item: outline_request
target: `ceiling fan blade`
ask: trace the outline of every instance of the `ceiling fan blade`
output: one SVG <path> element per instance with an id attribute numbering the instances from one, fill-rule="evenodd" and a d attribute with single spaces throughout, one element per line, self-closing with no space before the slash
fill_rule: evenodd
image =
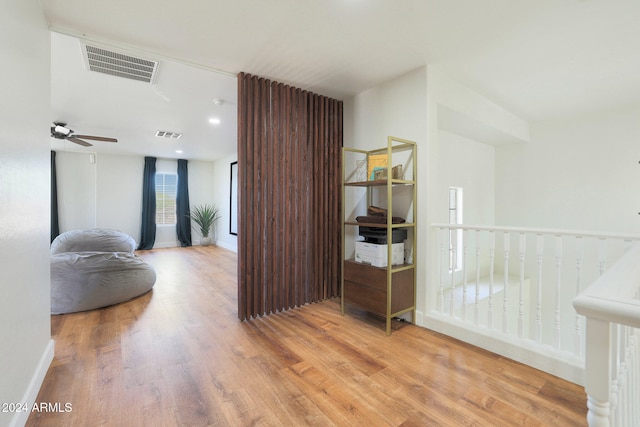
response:
<path id="1" fill-rule="evenodd" d="M 77 144 L 87 147 L 91 146 L 93 145 L 89 143 L 80 139 L 78 139 L 78 136 L 69 136 L 71 137 L 67 137 L 66 139 Z"/>
<path id="2" fill-rule="evenodd" d="M 80 138 L 99 141 L 106 142 L 118 142 L 117 139 L 113 138 L 95 136 L 85 135 L 77 135 L 77 134 L 73 137 Z"/>

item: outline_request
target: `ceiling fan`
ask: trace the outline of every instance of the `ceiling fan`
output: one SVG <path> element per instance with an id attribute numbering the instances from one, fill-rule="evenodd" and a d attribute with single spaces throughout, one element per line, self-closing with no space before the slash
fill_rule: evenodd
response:
<path id="1" fill-rule="evenodd" d="M 113 138 L 85 135 L 78 135 L 74 134 L 74 131 L 66 127 L 66 123 L 58 122 L 53 122 L 54 126 L 50 128 L 51 132 L 51 136 L 57 139 L 65 139 L 80 145 L 88 147 L 93 145 L 84 139 L 106 142 L 112 142 L 114 143 L 119 142 L 114 138 Z"/>

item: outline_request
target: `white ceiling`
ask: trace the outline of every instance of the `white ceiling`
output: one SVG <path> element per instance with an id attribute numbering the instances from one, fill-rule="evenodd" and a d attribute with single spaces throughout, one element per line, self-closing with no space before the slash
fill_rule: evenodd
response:
<path id="1" fill-rule="evenodd" d="M 77 39 L 54 34 L 52 42 L 52 101 L 55 120 L 65 120 L 78 133 L 117 137 L 119 144 L 95 143 L 95 150 L 115 149 L 164 157 L 215 159 L 235 152 L 236 143 L 236 74 L 242 70 L 342 100 L 426 64 L 435 66 L 528 121 L 563 119 L 600 110 L 634 106 L 640 104 L 640 57 L 637 53 L 640 40 L 640 0 L 284 0 L 193 0 L 185 3 L 174 0 L 40 0 L 52 30 L 135 52 L 161 61 L 156 82 L 150 85 L 85 71 Z M 165 146 L 152 135 L 157 130 L 183 132 L 183 154 L 175 155 L 175 145 Z M 210 116 L 221 116 L 222 123 L 215 127 L 206 122 Z M 227 101 L 219 108 L 212 103 L 214 97 Z"/>

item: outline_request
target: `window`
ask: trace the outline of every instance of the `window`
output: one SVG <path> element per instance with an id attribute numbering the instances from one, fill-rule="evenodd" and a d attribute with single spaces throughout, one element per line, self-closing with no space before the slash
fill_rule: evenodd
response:
<path id="1" fill-rule="evenodd" d="M 463 240 L 462 229 L 454 230 L 450 230 L 449 251 L 449 268 L 450 272 L 462 269 L 463 261 Z M 449 223 L 456 225 L 462 224 L 462 212 L 463 206 L 462 199 L 463 189 L 458 187 L 449 187 Z"/>
<path id="2" fill-rule="evenodd" d="M 176 225 L 176 205 L 177 183 L 177 174 L 168 174 L 156 173 L 155 179 L 156 199 L 156 225 Z"/>

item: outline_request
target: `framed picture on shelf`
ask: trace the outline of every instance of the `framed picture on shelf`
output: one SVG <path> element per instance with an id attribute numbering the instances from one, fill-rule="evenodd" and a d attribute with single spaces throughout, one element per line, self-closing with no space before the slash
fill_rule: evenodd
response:
<path id="1" fill-rule="evenodd" d="M 368 180 L 382 179 L 375 177 L 375 171 L 378 171 L 384 169 L 386 170 L 388 166 L 388 158 L 387 154 L 372 154 L 368 156 Z"/>

